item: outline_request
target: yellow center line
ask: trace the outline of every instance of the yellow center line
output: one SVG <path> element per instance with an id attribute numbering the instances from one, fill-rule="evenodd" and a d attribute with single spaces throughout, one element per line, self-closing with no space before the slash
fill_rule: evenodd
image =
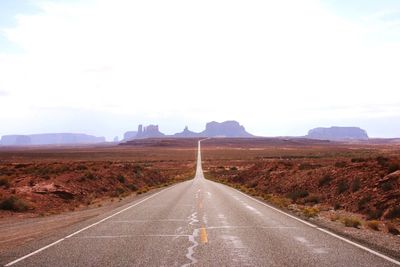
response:
<path id="1" fill-rule="evenodd" d="M 206 230 L 204 226 L 202 226 L 200 230 L 200 236 L 201 242 L 205 244 L 206 243 L 208 243 L 208 239 Z"/>

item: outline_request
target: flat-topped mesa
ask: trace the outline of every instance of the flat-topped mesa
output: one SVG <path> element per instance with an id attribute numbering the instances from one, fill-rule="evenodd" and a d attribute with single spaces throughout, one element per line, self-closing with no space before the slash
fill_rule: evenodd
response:
<path id="1" fill-rule="evenodd" d="M 141 125 L 138 126 L 138 131 L 136 137 L 137 138 L 152 138 L 163 137 L 166 135 L 159 131 L 159 126 L 157 125 L 149 125 L 145 127 L 144 127 Z"/>
<path id="2" fill-rule="evenodd" d="M 213 137 L 253 137 L 253 135 L 247 132 L 244 127 L 240 125 L 237 121 L 227 121 L 220 123 L 213 121 L 206 124 L 206 128 L 201 134 L 202 136 Z"/>
<path id="3" fill-rule="evenodd" d="M 322 127 L 311 129 L 306 136 L 306 138 L 324 140 L 340 141 L 343 140 L 367 140 L 369 139 L 368 135 L 366 131 L 358 127 L 341 127 L 333 126 L 335 127 L 325 128 Z"/>
<path id="4" fill-rule="evenodd" d="M 104 137 L 98 137 L 90 135 L 85 134 L 65 133 L 49 133 L 47 134 L 43 134 L 21 135 L 8 135 L 2 136 L 0 144 L 6 146 L 15 146 L 38 145 L 65 145 L 88 144 L 93 144 L 106 142 Z"/>

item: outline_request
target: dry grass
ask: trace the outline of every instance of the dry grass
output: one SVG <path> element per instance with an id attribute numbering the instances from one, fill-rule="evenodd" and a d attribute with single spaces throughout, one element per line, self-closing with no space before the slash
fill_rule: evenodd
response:
<path id="1" fill-rule="evenodd" d="M 375 231 L 379 231 L 379 221 L 373 220 L 366 222 L 366 226 L 370 229 L 374 230 Z"/>
<path id="2" fill-rule="evenodd" d="M 360 220 L 358 218 L 352 217 L 342 217 L 341 220 L 343 224 L 347 227 L 360 228 L 362 224 Z"/>
<path id="3" fill-rule="evenodd" d="M 320 211 L 318 208 L 314 207 L 305 207 L 302 211 L 304 216 L 308 218 L 312 218 L 318 216 L 318 215 Z"/>

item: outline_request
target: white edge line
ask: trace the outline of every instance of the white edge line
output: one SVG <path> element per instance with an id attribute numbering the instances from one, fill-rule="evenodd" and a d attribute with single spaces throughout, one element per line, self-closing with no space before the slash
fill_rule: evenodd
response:
<path id="1" fill-rule="evenodd" d="M 247 197 L 267 207 L 285 215 L 300 222 L 309 226 L 313 228 L 317 228 L 317 226 L 313 224 L 296 217 L 285 212 L 281 210 L 267 204 L 246 194 L 234 188 L 230 187 L 226 185 L 223 185 L 230 188 Z"/>
<path id="2" fill-rule="evenodd" d="M 400 262 L 383 254 L 382 254 L 367 247 L 361 245 L 350 240 L 340 236 L 322 228 L 318 227 L 315 225 L 296 217 L 276 208 L 265 203 L 246 194 L 236 189 L 220 183 L 217 183 L 217 184 L 225 186 L 232 189 L 245 196 L 257 202 L 289 217 L 318 230 L 338 239 L 339 239 L 347 243 L 357 247 L 368 252 L 386 260 L 400 266 Z"/>
<path id="3" fill-rule="evenodd" d="M 165 191 L 175 187 L 179 184 L 172 186 L 173 187 L 166 188 L 148 197 L 117 212 L 111 215 L 81 229 L 56 241 L 45 246 L 15 260 L 6 264 L 6 265 L 3 266 L 10 266 L 15 264 L 19 262 L 51 247 L 63 241 L 84 231 L 105 221 L 111 218 L 144 202 L 152 198 Z"/>
<path id="4" fill-rule="evenodd" d="M 400 262 L 387 256 L 373 250 L 354 242 L 347 239 L 331 232 L 322 228 L 318 228 L 316 229 L 325 233 L 341 240 L 345 242 L 355 246 L 369 252 L 370 253 L 382 258 L 393 263 L 397 265 L 400 265 Z"/>

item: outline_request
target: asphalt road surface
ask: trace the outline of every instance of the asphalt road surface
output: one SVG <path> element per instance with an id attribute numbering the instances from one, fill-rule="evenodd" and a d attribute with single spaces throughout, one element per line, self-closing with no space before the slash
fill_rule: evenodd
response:
<path id="1" fill-rule="evenodd" d="M 30 254 L 18 255 L 8 263 L 8 266 L 189 266 L 348 266 L 398 266 L 399 262 L 367 249 L 324 230 L 280 211 L 227 186 L 206 180 L 203 175 L 199 142 L 197 169 L 195 179 L 181 183 L 135 201 L 120 209 L 48 244 L 38 246 L 32 249 Z"/>

